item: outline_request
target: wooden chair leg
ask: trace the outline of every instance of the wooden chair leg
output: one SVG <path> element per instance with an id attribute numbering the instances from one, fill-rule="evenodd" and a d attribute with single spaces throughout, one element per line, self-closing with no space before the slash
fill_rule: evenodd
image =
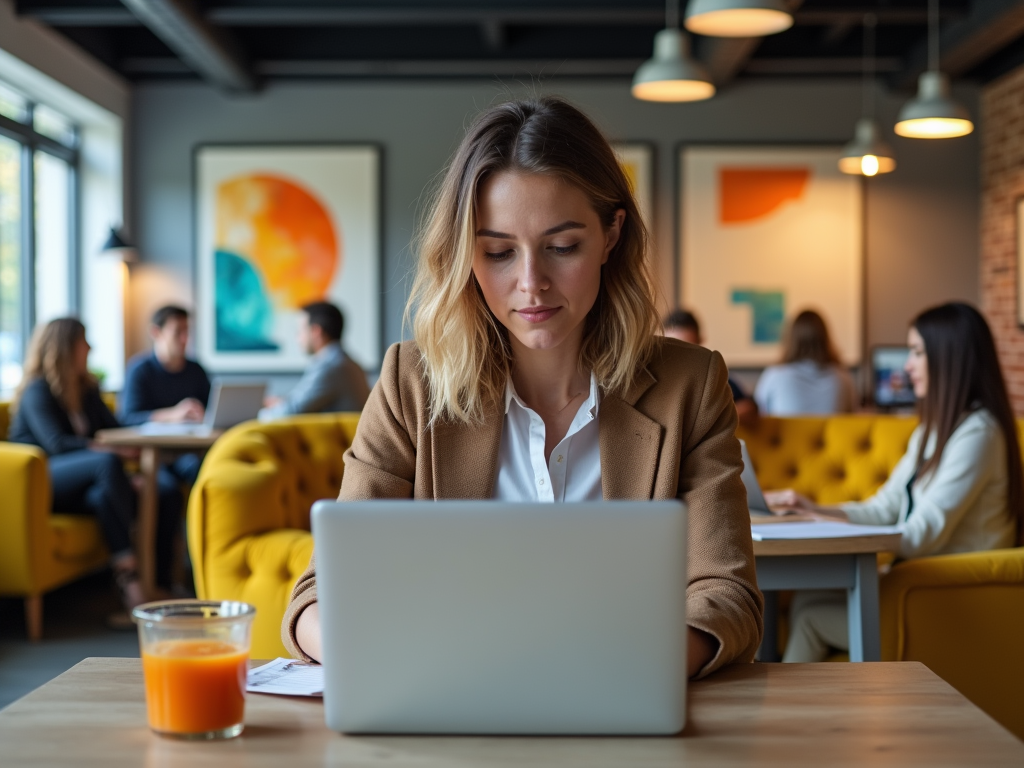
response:
<path id="1" fill-rule="evenodd" d="M 34 595 L 25 598 L 25 616 L 29 639 L 33 642 L 37 642 L 41 640 L 42 636 L 43 622 L 43 595 Z"/>

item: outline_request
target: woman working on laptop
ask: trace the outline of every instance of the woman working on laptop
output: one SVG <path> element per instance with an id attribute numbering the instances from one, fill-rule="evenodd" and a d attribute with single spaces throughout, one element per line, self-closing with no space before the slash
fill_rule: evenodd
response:
<path id="1" fill-rule="evenodd" d="M 1016 425 L 990 330 L 981 314 L 968 304 L 952 303 L 929 309 L 914 320 L 908 334 L 909 355 L 906 368 L 920 404 L 921 424 L 913 433 L 906 452 L 878 492 L 867 501 L 822 508 L 790 490 L 767 493 L 769 504 L 808 512 L 823 519 L 839 519 L 862 524 L 902 526 L 901 559 L 1015 546 L 1024 534 L 1024 484 Z M 790 639 L 783 660 L 789 662 L 822 661 L 831 647 L 847 649 L 846 594 L 840 590 L 799 591 L 793 601 Z"/>
<path id="2" fill-rule="evenodd" d="M 729 662 L 751 660 L 760 641 L 762 602 L 756 583 L 739 445 L 733 434 L 737 419 L 724 362 L 717 353 L 661 338 L 647 259 L 648 237 L 628 183 L 607 141 L 582 113 L 559 99 L 497 105 L 482 115 L 464 138 L 433 201 L 419 245 L 419 266 L 409 305 L 415 340 L 391 346 L 346 458 L 341 500 L 412 497 L 418 499 L 490 498 L 508 501 L 574 501 L 681 498 L 689 504 L 688 674 L 704 675 Z M 294 654 L 320 659 L 320 631 L 313 563 L 297 583 L 282 627 L 287 645 Z"/>

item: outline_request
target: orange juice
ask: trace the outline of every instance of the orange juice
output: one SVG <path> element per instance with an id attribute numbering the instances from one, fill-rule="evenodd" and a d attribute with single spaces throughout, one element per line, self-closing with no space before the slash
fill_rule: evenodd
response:
<path id="1" fill-rule="evenodd" d="M 191 640 L 165 640 L 151 644 L 142 654 L 149 725 L 154 731 L 176 734 L 195 734 L 222 730 L 243 723 L 248 652 L 224 641 L 195 639 Z"/>

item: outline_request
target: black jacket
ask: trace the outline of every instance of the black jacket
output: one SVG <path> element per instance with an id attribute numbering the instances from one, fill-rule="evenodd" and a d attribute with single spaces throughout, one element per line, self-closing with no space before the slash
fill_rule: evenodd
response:
<path id="1" fill-rule="evenodd" d="M 37 378 L 24 390 L 8 434 L 8 441 L 34 445 L 41 448 L 50 456 L 87 448 L 96 430 L 121 426 L 104 403 L 97 388 L 90 388 L 82 393 L 82 410 L 88 424 L 87 436 L 76 435 L 67 412 L 61 403 L 51 392 L 45 380 Z"/>

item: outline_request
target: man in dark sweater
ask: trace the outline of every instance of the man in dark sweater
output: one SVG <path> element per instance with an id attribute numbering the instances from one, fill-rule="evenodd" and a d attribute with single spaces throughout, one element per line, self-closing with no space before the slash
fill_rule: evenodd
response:
<path id="1" fill-rule="evenodd" d="M 161 307 L 154 313 L 149 331 L 154 343 L 152 353 L 143 353 L 130 360 L 120 404 L 120 422 L 125 425 L 138 425 L 149 421 L 169 423 L 199 422 L 203 420 L 211 388 L 207 375 L 200 364 L 185 357 L 189 338 L 189 314 L 185 309 L 174 305 Z M 202 459 L 196 455 L 190 454 L 181 457 L 168 468 L 183 482 L 194 483 Z"/>

